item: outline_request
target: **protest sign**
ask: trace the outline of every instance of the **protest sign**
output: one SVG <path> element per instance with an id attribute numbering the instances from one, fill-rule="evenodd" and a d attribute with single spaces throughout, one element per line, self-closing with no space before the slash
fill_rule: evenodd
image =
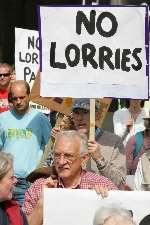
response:
<path id="1" fill-rule="evenodd" d="M 31 91 L 30 97 L 31 101 L 43 106 L 44 106 L 51 109 L 62 113 L 68 115 L 71 113 L 72 103 L 72 98 L 60 98 L 56 97 L 52 98 L 48 97 L 41 97 L 40 94 L 40 74 L 38 73 L 37 75 Z"/>
<path id="2" fill-rule="evenodd" d="M 32 102 L 36 103 L 62 113 L 66 115 L 68 115 L 71 113 L 72 109 L 73 99 L 71 98 L 59 98 L 41 97 L 40 94 L 40 74 L 38 73 L 35 80 L 34 84 L 31 91 L 30 98 Z M 107 99 L 96 99 L 96 103 L 98 106 L 98 111 L 96 114 L 96 119 L 95 123 L 97 127 L 101 127 L 102 124 L 104 120 L 111 102 L 112 100 L 109 98 L 105 98 Z"/>
<path id="3" fill-rule="evenodd" d="M 38 31 L 25 29 L 17 28 L 15 28 L 15 63 L 16 79 L 19 80 L 24 80 L 28 82 L 30 86 L 31 89 L 32 87 L 36 77 L 36 75 L 39 69 L 39 36 Z M 49 114 L 50 110 L 44 106 L 36 104 L 30 101 L 30 105 L 40 111 L 44 113 Z"/>
<path id="4" fill-rule="evenodd" d="M 148 22 L 145 18 L 147 10 L 146 6 L 118 6 L 104 7 L 100 6 L 82 7 L 45 7 L 39 6 L 39 12 L 40 36 L 42 41 L 41 46 L 41 84 L 41 96 L 48 97 L 58 96 L 61 97 L 78 97 L 95 98 L 110 97 L 143 99 L 148 97 L 148 77 L 146 74 L 146 52 L 145 47 L 147 44 L 147 35 Z"/>
<path id="5" fill-rule="evenodd" d="M 37 73 L 39 69 L 39 36 L 38 31 L 31 30 L 18 28 L 15 28 L 15 65 L 16 75 L 16 79 L 21 80 L 26 80 L 30 85 L 31 88 L 32 86 L 34 81 Z"/>
<path id="6" fill-rule="evenodd" d="M 65 189 L 59 188 L 55 189 L 45 188 L 44 191 L 44 225 L 49 225 L 50 221 L 54 225 L 63 225 L 61 224 L 70 225 L 74 225 L 78 224 L 83 225 L 93 225 L 93 220 L 94 214 L 97 208 L 106 206 L 107 207 L 120 207 L 124 208 L 128 210 L 132 210 L 134 220 L 138 225 L 142 218 L 149 214 L 150 197 L 150 193 L 145 191 L 110 191 L 107 198 L 102 199 L 100 195 L 97 195 L 95 191 L 90 190 L 72 189 Z"/>

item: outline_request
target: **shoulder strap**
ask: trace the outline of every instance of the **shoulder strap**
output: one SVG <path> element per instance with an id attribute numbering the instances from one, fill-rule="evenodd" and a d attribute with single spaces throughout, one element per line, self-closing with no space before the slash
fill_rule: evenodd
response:
<path id="1" fill-rule="evenodd" d="M 135 134 L 135 147 L 133 153 L 133 158 L 134 158 L 140 153 L 142 145 L 143 145 L 144 134 L 142 131 Z"/>

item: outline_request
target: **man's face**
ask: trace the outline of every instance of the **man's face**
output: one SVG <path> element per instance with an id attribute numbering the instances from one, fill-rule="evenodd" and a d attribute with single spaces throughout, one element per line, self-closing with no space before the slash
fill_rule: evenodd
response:
<path id="1" fill-rule="evenodd" d="M 141 108 L 141 104 L 140 106 L 141 101 L 139 100 L 135 100 L 131 99 L 130 102 L 130 107 L 136 109 Z"/>
<path id="2" fill-rule="evenodd" d="M 5 88 L 7 88 L 10 82 L 11 78 L 11 72 L 9 67 L 7 67 L 3 66 L 5 67 L 0 67 L 0 87 Z"/>
<path id="3" fill-rule="evenodd" d="M 76 130 L 83 132 L 84 134 L 88 134 L 89 130 L 90 119 L 90 115 L 89 111 L 82 109 L 75 109 L 73 112 L 72 117 L 73 115 L 73 120 Z"/>
<path id="4" fill-rule="evenodd" d="M 74 181 L 79 175 L 81 171 L 81 164 L 82 164 L 84 160 L 80 154 L 80 139 L 78 138 L 71 139 L 68 137 L 61 137 L 56 143 L 54 147 L 54 161 L 55 167 L 59 177 L 63 180 L 67 180 L 68 179 Z"/>
<path id="5" fill-rule="evenodd" d="M 23 115 L 28 111 L 29 107 L 29 95 L 26 93 L 26 89 L 24 85 L 21 84 L 19 85 L 20 84 L 12 86 L 11 90 L 12 94 L 12 101 L 13 107 L 16 112 L 21 115 Z"/>
<path id="6" fill-rule="evenodd" d="M 17 182 L 17 180 L 13 175 L 13 170 L 11 167 L 10 169 L 6 175 L 0 180 L 0 201 L 3 201 L 12 199 L 12 194 L 14 187 Z"/>

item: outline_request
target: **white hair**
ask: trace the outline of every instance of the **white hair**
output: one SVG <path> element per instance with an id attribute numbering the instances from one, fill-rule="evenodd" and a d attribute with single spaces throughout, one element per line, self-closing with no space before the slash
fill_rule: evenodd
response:
<path id="1" fill-rule="evenodd" d="M 101 225 L 105 224 L 105 221 L 110 218 L 113 218 L 119 221 L 123 222 L 124 225 L 135 225 L 135 223 L 133 221 L 132 215 L 131 211 L 123 208 L 115 207 L 102 207 L 97 210 L 94 218 L 93 225 Z"/>
<path id="2" fill-rule="evenodd" d="M 65 137 L 69 139 L 70 141 L 74 141 L 76 139 L 74 138 L 79 138 L 80 140 L 80 153 L 81 155 L 87 153 L 88 153 L 88 140 L 86 135 L 84 134 L 82 134 L 75 130 L 69 130 L 65 131 L 60 131 L 57 135 L 55 139 L 54 148 L 55 150 L 55 146 L 59 140 L 63 137 Z"/>

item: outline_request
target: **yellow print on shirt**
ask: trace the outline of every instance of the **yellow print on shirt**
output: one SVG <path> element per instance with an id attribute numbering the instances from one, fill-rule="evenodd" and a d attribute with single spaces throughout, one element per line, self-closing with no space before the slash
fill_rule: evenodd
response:
<path id="1" fill-rule="evenodd" d="M 32 137 L 32 130 L 30 129 L 17 129 L 11 128 L 9 129 L 8 130 L 8 137 L 9 139 L 16 138 L 23 138 L 28 139 Z"/>

